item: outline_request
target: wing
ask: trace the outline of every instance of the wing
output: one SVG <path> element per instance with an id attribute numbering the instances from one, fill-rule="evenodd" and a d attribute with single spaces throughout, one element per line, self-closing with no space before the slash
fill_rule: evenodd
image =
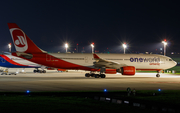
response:
<path id="1" fill-rule="evenodd" d="M 127 66 L 126 64 L 116 62 L 108 60 L 106 60 L 102 58 L 101 58 L 95 54 L 93 54 L 93 56 L 96 61 L 94 62 L 94 66 L 99 68 L 103 67 L 108 68 L 119 69 L 120 67 Z"/>

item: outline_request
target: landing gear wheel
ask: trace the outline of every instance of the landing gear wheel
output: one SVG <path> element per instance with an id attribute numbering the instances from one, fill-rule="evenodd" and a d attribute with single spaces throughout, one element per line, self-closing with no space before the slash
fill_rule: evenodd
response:
<path id="1" fill-rule="evenodd" d="M 99 78 L 100 75 L 99 74 L 95 74 L 95 78 Z"/>
<path id="2" fill-rule="evenodd" d="M 42 70 L 39 70 L 39 73 L 42 73 Z"/>
<path id="3" fill-rule="evenodd" d="M 86 72 L 85 77 L 90 77 L 90 75 L 91 74 L 87 73 Z"/>
<path id="4" fill-rule="evenodd" d="M 107 76 L 104 74 L 99 75 L 102 77 L 100 78 L 105 78 Z"/>
<path id="5" fill-rule="evenodd" d="M 92 77 L 95 77 L 95 74 L 93 73 L 89 75 Z"/>
<path id="6" fill-rule="evenodd" d="M 156 74 L 156 77 L 160 77 L 160 74 Z"/>
<path id="7" fill-rule="evenodd" d="M 38 71 L 35 70 L 32 72 L 36 73 Z"/>
<path id="8" fill-rule="evenodd" d="M 46 70 L 43 70 L 42 73 L 46 73 Z"/>

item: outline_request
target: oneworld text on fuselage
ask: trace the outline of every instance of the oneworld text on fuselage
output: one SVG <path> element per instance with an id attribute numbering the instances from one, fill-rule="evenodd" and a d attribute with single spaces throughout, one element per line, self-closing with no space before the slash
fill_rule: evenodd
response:
<path id="1" fill-rule="evenodd" d="M 131 57 L 130 60 L 130 62 L 160 62 L 160 58 L 159 57 L 149 58 L 140 58 L 142 57 L 139 58 L 135 58 Z"/>

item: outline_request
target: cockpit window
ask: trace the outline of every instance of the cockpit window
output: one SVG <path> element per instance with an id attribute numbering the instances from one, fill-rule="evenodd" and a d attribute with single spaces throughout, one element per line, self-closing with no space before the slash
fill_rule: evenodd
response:
<path id="1" fill-rule="evenodd" d="M 174 61 L 171 59 L 169 59 L 169 61 Z"/>

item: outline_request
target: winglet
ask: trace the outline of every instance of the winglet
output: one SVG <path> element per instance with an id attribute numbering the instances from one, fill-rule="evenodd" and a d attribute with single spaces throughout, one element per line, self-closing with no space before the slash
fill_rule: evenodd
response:
<path id="1" fill-rule="evenodd" d="M 100 57 L 95 54 L 93 54 L 94 59 L 100 59 Z"/>

